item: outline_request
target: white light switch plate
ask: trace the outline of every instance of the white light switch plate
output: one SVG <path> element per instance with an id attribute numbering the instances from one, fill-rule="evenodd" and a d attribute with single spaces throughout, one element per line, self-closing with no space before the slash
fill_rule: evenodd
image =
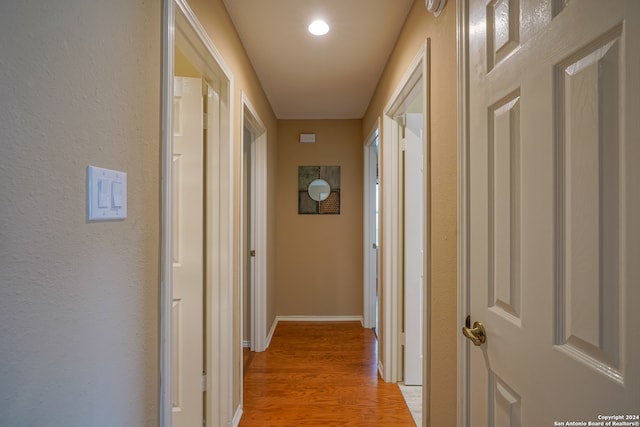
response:
<path id="1" fill-rule="evenodd" d="M 90 221 L 111 220 L 117 220 L 126 218 L 127 212 L 127 174 L 124 172 L 101 168 L 93 166 L 88 166 L 87 172 L 88 182 L 88 218 Z"/>

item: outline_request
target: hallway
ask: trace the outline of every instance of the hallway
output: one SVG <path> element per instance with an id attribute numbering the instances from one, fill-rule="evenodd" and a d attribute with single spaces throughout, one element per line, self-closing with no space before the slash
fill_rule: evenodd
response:
<path id="1" fill-rule="evenodd" d="M 379 379 L 376 366 L 376 339 L 372 329 L 365 329 L 357 322 L 316 323 L 306 322 L 279 322 L 268 351 L 254 354 L 244 378 L 244 413 L 239 427 L 266 426 L 414 426 L 411 415 L 396 384 L 386 383 Z"/>

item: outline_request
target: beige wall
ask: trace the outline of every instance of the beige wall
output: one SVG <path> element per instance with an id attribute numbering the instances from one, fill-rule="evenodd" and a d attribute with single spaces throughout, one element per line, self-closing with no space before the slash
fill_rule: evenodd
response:
<path id="1" fill-rule="evenodd" d="M 277 198 L 278 209 L 277 270 L 277 301 L 278 315 L 340 316 L 362 315 L 363 301 L 363 169 L 362 124 L 360 120 L 280 120 L 278 133 Z M 303 165 L 341 165 L 341 215 L 298 215 L 298 167 Z M 316 134 L 316 144 L 299 144 L 299 136 L 302 132 Z"/>
<path id="2" fill-rule="evenodd" d="M 0 422 L 2 426 L 157 426 L 159 410 L 159 290 L 161 51 L 161 2 L 67 0 L 63 2 L 31 1 L 0 2 L 0 198 Z M 125 221 L 87 222 L 87 165 L 93 165 L 128 172 L 128 212 Z"/>
<path id="3" fill-rule="evenodd" d="M 431 348 L 430 381 L 431 406 L 423 412 L 429 414 L 431 426 L 447 426 L 456 424 L 456 362 L 457 358 L 456 349 L 457 332 L 456 323 L 457 280 L 456 271 L 457 212 L 456 208 L 457 188 L 457 140 L 456 129 L 457 106 L 455 1 L 449 1 L 443 13 L 437 18 L 427 13 L 422 0 L 416 0 L 410 13 L 363 120 L 363 132 L 369 131 L 377 118 L 383 116 L 383 109 L 427 37 L 431 39 L 430 60 L 430 127 L 431 231 L 431 299 L 430 326 L 428 337 Z"/>
<path id="4" fill-rule="evenodd" d="M 176 48 L 174 51 L 174 75 L 176 76 L 187 77 L 202 78 L 202 72 L 195 67 L 180 50 Z"/>
<path id="5" fill-rule="evenodd" d="M 134 3 L 122 0 L 103 3 L 69 0 L 63 4 L 41 0 L 34 3 L 4 2 L 0 5 L 0 57 L 7 59 L 1 70 L 0 102 L 0 199 L 0 405 L 3 425 L 128 425 L 153 426 L 158 424 L 159 249 L 161 6 L 159 2 Z M 431 364 L 432 405 L 429 411 L 433 426 L 455 424 L 455 267 L 456 263 L 455 4 L 452 0 L 438 20 L 425 13 L 423 0 L 417 0 L 363 121 L 283 121 L 278 123 L 225 10 L 221 0 L 193 0 L 189 2 L 233 74 L 233 99 L 235 171 L 240 171 L 242 92 L 246 93 L 268 130 L 268 251 L 268 328 L 278 314 L 362 315 L 362 141 L 426 36 L 431 38 L 431 157 L 432 303 L 430 340 L 433 350 Z M 342 213 L 338 216 L 298 216 L 296 201 L 297 166 L 304 164 L 342 165 Z M 90 164 L 128 172 L 128 218 L 121 222 L 86 223 L 86 167 Z M 317 132 L 319 142 L 313 147 L 297 144 L 298 132 Z M 234 191 L 235 243 L 239 243 L 239 176 Z M 235 307 L 241 306 L 238 298 L 240 265 L 234 257 Z M 239 404 L 239 368 L 234 375 L 234 409 Z M 236 340 L 239 348 L 240 332 L 236 315 Z"/>
<path id="6" fill-rule="evenodd" d="M 189 0 L 189 4 L 233 75 L 233 127 L 232 131 L 234 148 L 234 201 L 233 212 L 235 225 L 233 230 L 234 248 L 240 248 L 240 203 L 241 199 L 240 182 L 240 175 L 242 160 L 242 92 L 246 95 L 267 129 L 267 168 L 268 172 L 267 193 L 267 245 L 269 255 L 267 261 L 267 330 L 276 318 L 275 274 L 276 205 L 275 201 L 276 187 L 277 123 L 275 116 L 230 19 L 222 0 Z M 240 375 L 241 354 L 239 352 L 242 333 L 240 326 L 240 275 L 239 252 L 234 257 L 234 379 L 233 406 L 234 413 L 240 403 L 241 380 Z"/>

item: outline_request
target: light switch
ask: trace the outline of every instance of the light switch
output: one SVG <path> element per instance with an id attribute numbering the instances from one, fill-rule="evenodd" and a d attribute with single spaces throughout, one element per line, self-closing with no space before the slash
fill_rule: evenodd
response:
<path id="1" fill-rule="evenodd" d="M 123 206 L 124 200 L 123 202 L 122 184 L 119 182 L 112 182 L 111 185 L 112 203 L 113 207 L 117 208 L 121 208 Z"/>
<path id="2" fill-rule="evenodd" d="M 112 184 L 109 180 L 105 179 L 98 179 L 98 208 L 109 208 L 109 204 L 111 196 L 111 184 Z"/>
<path id="3" fill-rule="evenodd" d="M 87 170 L 88 180 L 88 217 L 90 221 L 111 220 L 117 220 L 126 218 L 127 212 L 127 174 L 124 172 L 101 168 L 93 166 L 89 166 Z"/>

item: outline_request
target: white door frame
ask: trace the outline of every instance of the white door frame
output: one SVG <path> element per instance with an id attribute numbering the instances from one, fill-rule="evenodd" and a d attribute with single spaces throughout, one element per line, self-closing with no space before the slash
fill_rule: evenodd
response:
<path id="1" fill-rule="evenodd" d="M 250 330 L 252 351 L 260 352 L 266 350 L 267 335 L 266 320 L 267 314 L 267 178 L 267 135 L 266 128 L 244 91 L 242 95 L 243 109 L 243 131 L 248 128 L 253 136 L 251 147 L 251 156 L 252 160 L 250 177 L 251 181 L 251 228 L 253 235 L 254 248 L 244 248 L 245 238 L 241 238 L 240 258 L 241 266 L 250 249 L 256 250 L 253 259 L 253 279 L 250 284 L 251 288 L 250 297 L 251 326 Z M 241 270 L 241 279 L 239 283 L 243 283 L 242 276 L 245 272 Z M 240 213 L 244 212 L 245 207 L 241 206 Z M 245 316 L 241 316 L 242 321 Z"/>
<path id="2" fill-rule="evenodd" d="M 378 159 L 377 149 L 375 145 L 376 141 L 379 137 L 380 119 L 378 118 L 364 141 L 364 243 L 364 273 L 363 296 L 364 296 L 363 323 L 363 328 L 374 328 L 376 315 L 377 258 L 378 251 L 373 246 L 378 243 L 375 240 L 376 219 L 374 209 L 375 209 L 376 189 L 375 180 L 377 171 Z"/>
<path id="3" fill-rule="evenodd" d="M 470 312 L 469 244 L 470 229 L 469 192 L 469 112 L 468 103 L 469 93 L 468 36 L 469 32 L 468 23 L 468 6 L 469 0 L 457 0 L 456 9 L 457 43 L 457 73 L 458 95 L 457 127 L 458 151 L 457 167 L 458 197 L 457 203 L 458 207 L 457 278 L 457 292 L 458 296 L 457 307 L 457 330 L 461 331 L 465 321 L 466 314 Z M 461 427 L 470 425 L 469 410 L 470 399 L 469 392 L 470 371 L 469 360 L 470 345 L 461 332 L 458 334 L 457 355 L 457 365 L 458 379 L 457 390 L 458 402 L 457 425 Z"/>
<path id="4" fill-rule="evenodd" d="M 380 178 L 381 200 L 381 258 L 383 301 L 381 332 L 383 345 L 382 350 L 384 365 L 379 365 L 383 379 L 388 382 L 398 382 L 401 377 L 402 358 L 400 357 L 401 333 L 401 309 L 402 301 L 399 285 L 402 280 L 402 230 L 401 205 L 400 156 L 399 125 L 395 119 L 395 113 L 403 109 L 412 90 L 422 79 L 425 88 L 422 102 L 425 120 L 423 137 L 425 146 L 425 189 L 428 189 L 428 175 L 429 153 L 427 137 L 429 133 L 427 120 L 428 114 L 428 98 L 427 76 L 429 39 L 425 42 L 415 57 L 384 109 L 383 128 L 383 137 L 380 144 L 381 164 Z M 429 274 L 425 274 L 425 287 L 423 307 L 425 311 L 423 329 L 427 335 L 429 331 L 429 311 L 430 282 Z M 425 336 L 424 343 L 425 366 L 423 371 L 424 385 L 428 384 L 429 341 Z M 428 273 L 429 247 L 429 226 L 425 224 L 425 268 Z M 428 198 L 425 215 L 429 216 Z M 424 387 L 426 393 L 429 387 Z"/>
<path id="5" fill-rule="evenodd" d="M 160 324 L 160 426 L 168 427 L 172 426 L 171 400 L 172 396 L 171 343 L 172 319 L 171 315 L 172 293 L 172 218 L 173 95 L 174 53 L 177 37 L 188 42 L 192 53 L 200 57 L 204 79 L 215 84 L 216 98 L 222 108 L 216 109 L 216 117 L 209 117 L 208 122 L 215 121 L 219 131 L 207 139 L 206 170 L 206 263 L 206 342 L 207 398 L 205 404 L 207 414 L 213 414 L 207 420 L 207 427 L 229 425 L 232 419 L 233 361 L 233 329 L 233 213 L 233 142 L 231 112 L 233 108 L 233 76 L 215 46 L 185 0 L 164 0 L 163 7 L 162 121 L 161 240 Z"/>

